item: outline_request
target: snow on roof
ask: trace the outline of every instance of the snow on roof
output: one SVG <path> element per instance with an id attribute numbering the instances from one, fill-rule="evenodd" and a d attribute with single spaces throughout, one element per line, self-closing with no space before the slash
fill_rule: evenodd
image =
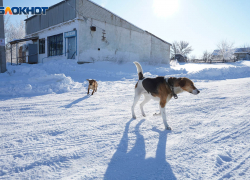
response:
<path id="1" fill-rule="evenodd" d="M 235 49 L 235 53 L 248 53 L 250 51 L 250 47 L 246 48 L 237 48 Z"/>
<path id="2" fill-rule="evenodd" d="M 220 55 L 220 53 L 219 55 L 220 50 L 214 50 L 212 54 L 213 56 Z"/>
<path id="3" fill-rule="evenodd" d="M 236 48 L 232 50 L 232 53 L 238 54 L 241 53 L 249 53 L 250 51 L 250 47 L 246 48 Z M 212 54 L 214 56 L 220 55 L 220 50 L 216 49 L 218 50 L 214 50 Z"/>

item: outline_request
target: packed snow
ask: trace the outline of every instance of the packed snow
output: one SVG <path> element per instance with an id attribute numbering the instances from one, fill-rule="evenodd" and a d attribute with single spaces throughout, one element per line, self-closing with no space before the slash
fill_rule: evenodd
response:
<path id="1" fill-rule="evenodd" d="M 154 113 L 159 111 L 157 101 L 151 101 L 145 105 L 144 110 L 147 116 L 142 117 L 138 103 L 135 109 L 137 119 L 132 119 L 131 110 L 134 94 L 134 88 L 138 78 L 135 65 L 131 63 L 98 62 L 86 64 L 79 64 L 74 60 L 54 60 L 41 64 L 7 65 L 8 72 L 0 74 L 0 122 L 1 126 L 0 137 L 0 179 L 96 179 L 118 180 L 149 179 L 250 179 L 250 117 L 249 113 L 250 101 L 250 61 L 240 61 L 233 63 L 203 64 L 180 64 L 173 62 L 169 65 L 141 63 L 145 77 L 163 76 L 186 77 L 190 78 L 201 93 L 196 96 L 185 92 L 179 95 L 178 99 L 172 99 L 166 106 L 168 124 L 172 127 L 172 131 L 165 130 L 161 117 L 153 117 Z M 98 83 L 98 91 L 92 96 L 87 94 L 88 83 L 85 79 L 96 79 Z"/>

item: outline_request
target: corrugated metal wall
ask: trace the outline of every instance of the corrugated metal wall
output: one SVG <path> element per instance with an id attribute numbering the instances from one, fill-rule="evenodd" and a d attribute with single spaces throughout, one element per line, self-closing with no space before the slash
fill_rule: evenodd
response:
<path id="1" fill-rule="evenodd" d="M 72 5 L 75 9 L 76 5 L 76 0 L 67 0 L 67 1 L 71 6 L 69 6 L 66 2 L 61 2 L 49 8 L 49 10 L 47 10 L 46 15 L 37 15 L 30 18 L 26 20 L 26 33 L 27 35 L 38 31 L 58 24 L 76 18 L 76 14 L 75 10 L 71 7 Z"/>

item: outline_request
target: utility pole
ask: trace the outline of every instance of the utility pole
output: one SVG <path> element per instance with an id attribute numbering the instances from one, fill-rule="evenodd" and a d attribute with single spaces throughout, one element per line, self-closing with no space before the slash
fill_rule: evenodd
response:
<path id="1" fill-rule="evenodd" d="M 5 46 L 5 41 L 4 26 L 4 18 L 3 16 L 5 15 L 0 15 L 0 73 L 4 73 L 6 70 L 6 61 Z M 3 0 L 0 0 L 0 7 L 4 6 L 3 5 Z"/>

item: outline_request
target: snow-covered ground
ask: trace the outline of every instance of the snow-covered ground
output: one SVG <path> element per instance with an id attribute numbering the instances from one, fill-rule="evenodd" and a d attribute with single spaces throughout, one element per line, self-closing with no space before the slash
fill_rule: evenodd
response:
<path id="1" fill-rule="evenodd" d="M 146 118 L 142 116 L 138 104 L 136 108 L 137 120 L 132 119 L 131 110 L 134 93 L 134 87 L 138 78 L 136 68 L 133 63 L 117 64 L 110 62 L 99 62 L 79 65 L 74 61 L 62 61 L 58 60 L 36 65 L 23 64 L 19 66 L 8 66 L 8 72 L 0 75 L 0 179 L 102 179 L 120 180 L 125 179 L 244 179 L 250 179 L 250 95 L 249 91 L 250 83 L 250 61 L 244 61 L 228 64 L 193 64 L 151 65 L 143 63 L 144 76 L 151 77 L 159 75 L 181 77 L 187 77 L 193 80 L 197 88 L 202 92 L 196 96 L 186 93 L 181 93 L 178 100 L 172 99 L 167 105 L 167 120 L 173 131 L 164 131 L 164 127 L 161 117 L 154 117 L 153 113 L 158 112 L 158 104 L 154 100 L 145 105 Z M 99 82 L 98 91 L 92 96 L 87 96 L 87 78 L 95 79 Z"/>

